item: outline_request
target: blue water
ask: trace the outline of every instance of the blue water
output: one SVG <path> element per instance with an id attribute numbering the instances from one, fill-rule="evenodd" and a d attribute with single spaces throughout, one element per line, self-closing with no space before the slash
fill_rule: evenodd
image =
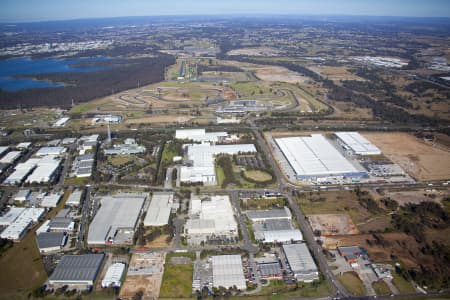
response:
<path id="1" fill-rule="evenodd" d="M 29 78 L 17 78 L 14 76 L 33 74 L 42 74 L 62 72 L 90 72 L 105 69 L 105 67 L 72 67 L 69 65 L 84 62 L 89 62 L 108 59 L 107 57 L 96 57 L 94 58 L 89 58 L 66 60 L 61 60 L 50 58 L 33 60 L 28 58 L 20 58 L 0 61 L 0 88 L 9 91 L 16 91 L 33 88 L 56 87 L 64 86 L 64 84 L 40 80 L 36 80 Z"/>

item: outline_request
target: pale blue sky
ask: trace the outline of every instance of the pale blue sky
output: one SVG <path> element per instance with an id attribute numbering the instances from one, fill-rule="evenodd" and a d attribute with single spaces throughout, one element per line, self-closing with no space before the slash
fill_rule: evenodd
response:
<path id="1" fill-rule="evenodd" d="M 396 16 L 443 17 L 450 17 L 450 0 L 0 0 L 0 22 L 12 22 L 73 19 L 130 16 L 184 15 L 238 14 L 269 14 L 342 15 Z"/>

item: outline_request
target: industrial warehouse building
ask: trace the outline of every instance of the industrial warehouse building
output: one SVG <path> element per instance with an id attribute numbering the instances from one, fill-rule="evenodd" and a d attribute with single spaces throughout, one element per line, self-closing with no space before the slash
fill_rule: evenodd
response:
<path id="1" fill-rule="evenodd" d="M 59 158 L 53 156 L 53 155 L 43 156 L 37 163 L 37 166 L 29 176 L 26 180 L 27 183 L 47 183 L 53 180 L 53 179 L 56 174 L 61 162 Z"/>
<path id="2" fill-rule="evenodd" d="M 15 219 L 6 228 L 0 235 L 1 238 L 16 241 L 20 241 L 24 235 L 33 223 L 37 223 L 45 212 L 45 208 L 26 208 L 21 212 L 17 211 L 18 215 L 14 214 Z"/>
<path id="3" fill-rule="evenodd" d="M 237 223 L 234 217 L 233 210 L 230 201 L 229 196 L 225 195 L 207 196 L 200 197 L 191 193 L 190 212 L 190 216 L 185 225 L 184 233 L 187 237 L 190 244 L 199 244 L 203 241 L 206 241 L 214 239 L 232 239 L 238 237 L 238 230 Z"/>
<path id="4" fill-rule="evenodd" d="M 210 142 L 214 143 L 219 142 L 225 140 L 225 138 L 229 135 L 225 132 L 208 132 L 207 133 L 205 129 L 185 129 L 181 130 L 176 130 L 175 138 L 181 140 L 191 140 L 195 142 Z"/>
<path id="5" fill-rule="evenodd" d="M 316 265 L 305 243 L 295 244 L 283 245 L 282 249 L 288 263 L 289 267 L 297 281 L 307 282 L 311 282 L 319 279 L 319 273 Z"/>
<path id="6" fill-rule="evenodd" d="M 80 190 L 74 190 L 70 195 L 67 200 L 65 204 L 67 206 L 74 206 L 76 207 L 80 205 L 82 194 L 83 192 Z"/>
<path id="7" fill-rule="evenodd" d="M 0 163 L 5 164 L 11 164 L 15 162 L 21 155 L 22 153 L 19 151 L 10 151 L 12 152 L 8 152 L 4 157 L 0 159 Z"/>
<path id="8" fill-rule="evenodd" d="M 170 192 L 154 192 L 152 196 L 151 202 L 146 214 L 144 221 L 144 226 L 163 226 L 168 224 L 169 219 L 172 208 L 174 197 L 174 193 Z"/>
<path id="9" fill-rule="evenodd" d="M 92 286 L 95 281 L 102 264 L 104 258 L 104 254 L 86 254 L 84 255 L 67 255 L 63 256 L 52 274 L 49 278 L 49 283 L 53 285 L 64 286 L 62 285 L 77 286 Z"/>
<path id="10" fill-rule="evenodd" d="M 332 177 L 352 177 L 359 178 L 367 176 L 367 172 L 359 170 L 342 155 L 323 135 L 317 134 L 310 135 L 312 136 L 279 138 L 275 139 L 278 146 L 291 167 L 294 171 L 295 175 L 298 180 L 313 180 L 324 179 Z"/>
<path id="11" fill-rule="evenodd" d="M 183 183 L 202 183 L 205 185 L 213 185 L 217 184 L 215 169 L 215 156 L 219 154 L 225 154 L 232 155 L 242 153 L 255 153 L 257 148 L 252 144 L 243 144 L 221 145 L 197 144 L 193 144 L 191 145 L 187 145 L 187 158 L 190 162 L 190 166 L 182 166 L 180 170 L 180 181 Z"/>
<path id="12" fill-rule="evenodd" d="M 213 287 L 220 287 L 229 288 L 235 286 L 240 290 L 246 290 L 246 283 L 243 270 L 242 260 L 240 255 L 219 255 L 217 256 L 212 256 L 211 259 L 212 263 L 213 279 Z"/>
<path id="13" fill-rule="evenodd" d="M 381 155 L 381 150 L 357 132 L 335 132 L 334 134 L 337 138 L 338 142 L 341 144 L 344 149 L 354 154 L 359 155 L 367 156 L 368 155 Z"/>
<path id="14" fill-rule="evenodd" d="M 43 156 L 52 155 L 57 156 L 61 155 L 66 152 L 66 148 L 64 147 L 42 147 L 37 151 L 35 155 L 39 157 L 39 156 Z"/>
<path id="15" fill-rule="evenodd" d="M 292 216 L 290 211 L 286 206 L 282 209 L 260 210 L 253 210 L 245 212 L 248 218 L 252 221 L 252 225 L 254 232 L 255 239 L 267 243 L 288 243 L 294 241 L 301 241 L 303 238 L 302 234 L 299 229 L 296 229 L 292 223 Z"/>
<path id="16" fill-rule="evenodd" d="M 37 245 L 39 249 L 39 252 L 43 254 L 51 252 L 53 252 L 61 250 L 64 245 L 66 244 L 67 238 L 66 234 L 62 232 L 40 232 L 36 237 Z"/>
<path id="17" fill-rule="evenodd" d="M 111 265 L 110 265 L 103 279 L 101 284 L 103 288 L 112 287 L 120 287 L 121 285 L 121 280 L 125 270 L 125 264 L 123 263 L 115 263 Z"/>
<path id="18" fill-rule="evenodd" d="M 8 184 L 13 185 L 22 183 L 25 179 L 36 167 L 40 159 L 35 158 L 31 158 L 26 161 L 27 162 L 19 163 L 18 163 L 14 169 L 14 172 L 10 174 L 8 178 L 4 180 L 4 184 Z"/>
<path id="19" fill-rule="evenodd" d="M 130 244 L 134 235 L 134 231 L 142 208 L 147 196 L 146 194 L 140 193 L 132 193 L 128 194 L 123 194 L 101 197 L 101 206 L 90 225 L 88 235 L 88 245 L 114 244 Z"/>
<path id="20" fill-rule="evenodd" d="M 123 144 L 113 145 L 113 147 L 111 148 L 104 149 L 105 156 L 106 155 L 129 155 L 145 153 L 146 149 L 146 147 L 142 145 L 138 145 L 135 140 L 131 138 L 127 138 L 124 142 Z"/>

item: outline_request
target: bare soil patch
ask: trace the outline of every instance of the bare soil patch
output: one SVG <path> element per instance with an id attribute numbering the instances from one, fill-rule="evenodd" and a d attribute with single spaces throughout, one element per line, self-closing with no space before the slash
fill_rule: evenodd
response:
<path id="1" fill-rule="evenodd" d="M 359 234 L 359 231 L 351 219 L 347 214 L 321 214 L 317 215 L 309 215 L 307 216 L 313 230 L 317 230 L 320 231 L 322 236 L 341 235 Z"/>
<path id="2" fill-rule="evenodd" d="M 398 164 L 413 177 L 420 180 L 444 180 L 450 178 L 450 152 L 433 146 L 426 143 L 424 141 L 406 133 L 365 133 L 364 135 L 373 143 L 378 146 L 382 150 L 384 154 L 394 162 Z"/>

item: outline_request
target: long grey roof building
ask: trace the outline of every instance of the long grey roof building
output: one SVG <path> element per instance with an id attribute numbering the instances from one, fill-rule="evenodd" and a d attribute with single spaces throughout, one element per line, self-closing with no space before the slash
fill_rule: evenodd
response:
<path id="1" fill-rule="evenodd" d="M 72 285 L 93 285 L 102 264 L 104 258 L 104 254 L 87 254 L 83 255 L 64 255 L 52 274 L 49 278 L 49 284 Z"/>

